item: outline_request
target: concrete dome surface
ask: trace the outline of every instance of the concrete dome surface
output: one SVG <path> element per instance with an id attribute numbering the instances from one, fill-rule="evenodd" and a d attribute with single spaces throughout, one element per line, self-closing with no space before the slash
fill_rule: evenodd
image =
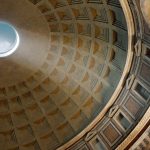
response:
<path id="1" fill-rule="evenodd" d="M 103 149 L 115 149 L 129 133 L 128 130 L 136 125 L 138 120 L 137 117 L 141 118 L 148 109 L 150 96 L 149 89 L 149 55 L 149 51 L 143 44 L 143 54 L 141 51 L 141 40 L 134 44 L 136 33 L 136 29 L 130 7 L 127 1 L 121 2 L 114 0 L 12 0 L 0 0 L 0 22 L 5 22 L 13 26 L 16 31 L 19 38 L 19 42 L 15 52 L 8 56 L 0 59 L 0 150 L 53 150 L 57 149 L 84 150 L 92 149 L 96 150 Z M 10 31 L 8 36 L 3 28 L 1 33 L 0 40 L 6 38 L 13 43 Z M 142 12 L 148 28 L 149 23 L 147 19 L 149 8 Z M 5 47 L 3 40 L 0 44 L 0 55 Z M 142 96 L 138 100 L 132 99 L 138 92 Z M 139 10 L 147 4 L 138 4 Z M 145 54 L 147 58 L 142 61 L 142 55 L 145 59 Z M 137 69 L 133 66 L 137 63 Z M 141 72 L 143 77 L 139 78 Z M 142 67 L 141 62 L 145 62 Z"/>

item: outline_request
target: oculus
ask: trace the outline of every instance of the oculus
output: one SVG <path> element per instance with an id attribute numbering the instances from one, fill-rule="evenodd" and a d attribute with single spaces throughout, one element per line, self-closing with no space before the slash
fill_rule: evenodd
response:
<path id="1" fill-rule="evenodd" d="M 0 57 L 6 57 L 14 53 L 17 49 L 19 45 L 19 36 L 16 30 L 11 24 L 4 22 L 0 21 Z"/>

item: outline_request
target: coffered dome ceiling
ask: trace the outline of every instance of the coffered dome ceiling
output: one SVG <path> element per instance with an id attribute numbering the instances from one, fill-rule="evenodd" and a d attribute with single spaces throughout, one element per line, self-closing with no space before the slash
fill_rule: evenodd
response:
<path id="1" fill-rule="evenodd" d="M 8 57 L 0 59 L 0 138 L 1 144 L 0 149 L 4 146 L 10 149 L 14 149 L 18 147 L 22 149 L 29 149 L 28 145 L 34 143 L 38 147 L 45 150 L 49 148 L 50 150 L 55 149 L 71 139 L 86 127 L 102 110 L 106 105 L 117 87 L 123 72 L 126 61 L 128 45 L 128 36 L 125 18 L 119 2 L 112 0 L 23 0 L 0 0 L 0 19 L 11 24 L 16 28 L 20 37 L 20 45 L 15 53 Z"/>

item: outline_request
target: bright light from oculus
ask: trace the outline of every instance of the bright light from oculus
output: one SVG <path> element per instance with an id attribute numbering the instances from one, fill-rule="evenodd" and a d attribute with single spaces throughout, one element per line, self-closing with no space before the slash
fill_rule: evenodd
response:
<path id="1" fill-rule="evenodd" d="M 1 22 L 0 20 L 0 57 L 6 57 L 14 53 L 18 47 L 19 45 L 19 36 L 17 32 L 13 26 L 5 22 Z"/>

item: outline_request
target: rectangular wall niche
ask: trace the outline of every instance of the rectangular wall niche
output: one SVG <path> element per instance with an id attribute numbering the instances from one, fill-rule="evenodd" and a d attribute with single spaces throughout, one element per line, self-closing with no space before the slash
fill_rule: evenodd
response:
<path id="1" fill-rule="evenodd" d="M 96 136 L 89 141 L 91 142 L 89 142 L 92 148 L 92 149 L 97 150 L 106 150 L 106 148 L 102 142 L 101 141 L 99 137 L 97 136 Z"/>
<path id="2" fill-rule="evenodd" d="M 150 84 L 150 68 L 149 70 L 150 66 L 150 65 L 146 63 L 142 63 L 140 68 L 139 73 L 140 77 L 148 84 Z"/>
<path id="3" fill-rule="evenodd" d="M 145 54 L 150 60 L 150 48 L 146 48 L 146 54 Z"/>
<path id="4" fill-rule="evenodd" d="M 125 130 L 126 130 L 130 127 L 130 123 L 124 115 L 120 112 L 117 117 L 117 119 L 120 124 L 124 129 Z"/>
<path id="5" fill-rule="evenodd" d="M 148 101 L 150 97 L 150 94 L 141 84 L 137 83 L 135 87 L 135 91 L 145 100 Z"/>
<path id="6" fill-rule="evenodd" d="M 115 126 L 112 122 L 109 123 L 104 125 L 104 127 L 102 129 L 101 134 L 106 141 L 109 145 L 110 146 L 114 145 L 117 140 L 121 137 L 121 133 L 120 132 Z"/>
<path id="7" fill-rule="evenodd" d="M 142 111 L 144 106 L 139 102 L 131 95 L 130 95 L 125 102 L 123 108 L 124 106 L 124 108 L 132 117 L 133 118 L 136 120 L 140 115 Z"/>

